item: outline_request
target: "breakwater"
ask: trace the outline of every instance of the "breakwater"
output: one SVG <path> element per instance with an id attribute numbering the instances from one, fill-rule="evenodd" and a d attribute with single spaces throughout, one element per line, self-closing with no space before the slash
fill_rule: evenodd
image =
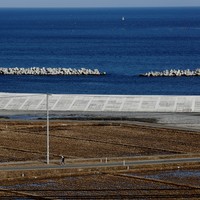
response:
<path id="1" fill-rule="evenodd" d="M 17 67 L 13 68 L 0 68 L 0 75 L 44 75 L 48 76 L 53 75 L 104 75 L 107 73 L 105 72 L 101 72 L 97 69 L 91 70 L 93 69 L 79 68 L 81 69 L 63 68 L 44 68 L 46 67 L 41 68 L 37 67 L 25 68 L 20 68 Z"/>
<path id="2" fill-rule="evenodd" d="M 149 72 L 142 74 L 140 74 L 140 76 L 147 77 L 173 77 L 188 76 L 200 76 L 200 69 L 192 70 L 188 69 L 186 70 L 182 70 L 178 69 L 180 70 L 170 69 L 172 70 L 165 70 L 160 72 L 158 71 L 153 72 Z"/>

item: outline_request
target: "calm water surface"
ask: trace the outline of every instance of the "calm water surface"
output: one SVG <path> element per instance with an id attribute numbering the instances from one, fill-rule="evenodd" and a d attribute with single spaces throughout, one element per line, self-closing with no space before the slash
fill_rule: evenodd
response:
<path id="1" fill-rule="evenodd" d="M 38 76 L 40 77 L 29 76 L 0 76 L 0 92 L 48 93 L 99 94 L 133 94 L 194 95 L 200 95 L 200 77 L 152 78 L 139 77 L 138 74 L 150 71 L 159 71 L 167 69 L 193 69 L 200 68 L 200 8 L 126 8 L 121 9 L 0 9 L 0 67 L 45 67 L 98 68 L 99 70 L 108 72 L 106 76 L 84 76 L 63 77 L 59 76 L 50 77 Z M 121 17 L 125 18 L 124 22 Z"/>

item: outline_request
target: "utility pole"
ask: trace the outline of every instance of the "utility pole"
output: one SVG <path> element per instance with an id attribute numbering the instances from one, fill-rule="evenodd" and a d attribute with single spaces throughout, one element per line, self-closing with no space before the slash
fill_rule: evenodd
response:
<path id="1" fill-rule="evenodd" d="M 46 110 L 47 118 L 46 116 L 47 122 L 46 121 L 47 130 L 47 164 L 49 164 L 49 94 L 46 94 Z"/>

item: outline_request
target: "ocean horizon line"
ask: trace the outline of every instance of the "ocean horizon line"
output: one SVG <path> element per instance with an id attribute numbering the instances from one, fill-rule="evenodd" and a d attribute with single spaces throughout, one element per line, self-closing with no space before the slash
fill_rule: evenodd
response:
<path id="1" fill-rule="evenodd" d="M 98 7 L 53 7 L 49 6 L 51 7 L 0 7 L 0 9 L 171 9 L 184 8 L 188 9 L 189 8 L 200 8 L 200 6 L 136 6 L 132 7 L 122 6 L 121 7 L 117 6 L 116 7 L 114 6 Z"/>

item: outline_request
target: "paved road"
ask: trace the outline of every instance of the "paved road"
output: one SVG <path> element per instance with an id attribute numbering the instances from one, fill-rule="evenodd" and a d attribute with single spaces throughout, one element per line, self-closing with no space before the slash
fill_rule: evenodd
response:
<path id="1" fill-rule="evenodd" d="M 200 157 L 195 157 L 197 158 L 187 158 L 169 159 L 151 160 L 130 161 L 116 162 L 109 162 L 105 163 L 105 162 L 94 163 L 80 164 L 82 163 L 76 164 L 67 164 L 60 166 L 62 165 L 53 165 L 35 166 L 4 166 L 0 167 L 0 171 L 18 171 L 24 170 L 22 171 L 31 170 L 37 170 L 56 169 L 69 169 L 86 168 L 90 168 L 109 167 L 130 166 L 147 165 L 152 164 L 150 165 L 163 164 L 187 163 L 190 162 L 200 162 Z"/>

